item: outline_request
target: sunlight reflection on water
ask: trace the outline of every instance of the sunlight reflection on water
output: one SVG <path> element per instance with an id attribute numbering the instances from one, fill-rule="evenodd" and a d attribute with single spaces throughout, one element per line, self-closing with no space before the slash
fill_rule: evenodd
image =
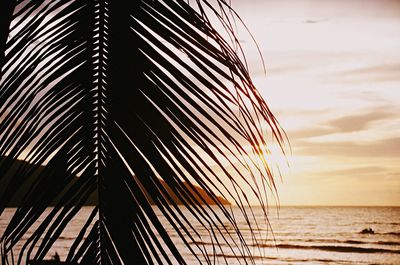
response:
<path id="1" fill-rule="evenodd" d="M 273 235 L 266 224 L 259 222 L 259 227 L 254 232 L 261 238 L 268 238 L 268 240 L 259 240 L 257 243 L 261 251 L 255 247 L 256 243 L 251 241 L 251 233 L 240 213 L 238 208 L 233 207 L 233 211 L 244 236 L 254 252 L 256 264 L 324 264 L 328 263 L 337 264 L 400 264 L 400 207 L 282 207 L 279 212 L 279 220 L 272 210 L 271 213 L 271 223 L 273 230 Z M 57 252 L 63 260 L 66 256 L 69 248 L 83 223 L 91 211 L 92 207 L 86 207 L 72 220 L 55 244 L 49 254 L 49 258 Z M 200 247 L 208 252 L 211 259 L 215 258 L 224 264 L 224 257 L 231 265 L 240 263 L 231 255 L 227 245 L 221 244 L 222 249 L 226 251 L 223 256 L 220 250 L 216 249 L 216 255 L 213 254 L 213 244 L 209 236 L 209 231 L 194 220 L 190 220 L 196 230 L 201 236 Z M 190 264 L 198 264 L 197 260 L 187 249 L 170 226 L 165 226 L 176 246 L 182 251 L 186 261 Z M 0 220 L 0 234 L 2 234 L 15 209 L 10 208 L 5 211 Z M 255 217 L 262 221 L 262 209 L 255 207 Z M 361 229 L 372 227 L 374 234 L 360 234 Z M 226 231 L 234 231 L 230 224 L 225 224 Z M 14 255 L 19 252 L 20 245 L 14 249 Z M 162 221 L 162 216 L 158 213 Z M 249 259 L 245 255 L 244 259 Z"/>

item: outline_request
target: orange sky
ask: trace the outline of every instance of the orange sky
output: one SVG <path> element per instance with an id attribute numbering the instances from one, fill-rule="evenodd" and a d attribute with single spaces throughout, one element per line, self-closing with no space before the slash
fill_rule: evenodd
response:
<path id="1" fill-rule="evenodd" d="M 280 205 L 400 205 L 400 29 L 400 2 L 384 0 L 324 1 L 314 0 L 232 0 L 232 6 L 241 16 L 256 39 L 265 60 L 268 75 L 264 74 L 262 64 L 255 45 L 247 33 L 239 29 L 239 38 L 245 50 L 254 81 L 289 136 L 293 154 L 288 156 L 290 168 L 286 167 L 284 161 L 277 160 L 283 173 L 283 181 L 277 180 Z"/>
<path id="2" fill-rule="evenodd" d="M 400 205 L 400 63 L 400 1 L 322 1 L 312 0 L 290 1 L 235 0 L 231 3 L 244 20 L 257 40 L 265 59 L 268 73 L 264 76 L 256 49 L 245 33 L 239 35 L 247 52 L 250 66 L 256 84 L 288 134 L 291 143 L 293 155 L 289 156 L 290 168 L 284 170 L 284 177 L 278 188 L 281 205 Z"/>

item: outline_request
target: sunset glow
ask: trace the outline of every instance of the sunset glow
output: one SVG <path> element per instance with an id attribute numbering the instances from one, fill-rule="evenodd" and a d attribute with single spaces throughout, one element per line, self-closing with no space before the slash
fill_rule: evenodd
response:
<path id="1" fill-rule="evenodd" d="M 288 155 L 290 166 L 283 175 L 283 181 L 277 180 L 279 197 L 282 205 L 400 205 L 400 118 L 399 114 L 400 98 L 400 3 L 396 1 L 309 1 L 269 1 L 263 4 L 263 10 L 257 9 L 258 0 L 252 4 L 242 1 L 233 1 L 233 5 L 246 23 L 257 40 L 266 63 L 268 75 L 264 75 L 260 59 L 254 44 L 245 32 L 241 32 L 242 43 L 248 53 L 249 66 L 255 82 L 288 135 L 292 149 L 292 155 Z"/>

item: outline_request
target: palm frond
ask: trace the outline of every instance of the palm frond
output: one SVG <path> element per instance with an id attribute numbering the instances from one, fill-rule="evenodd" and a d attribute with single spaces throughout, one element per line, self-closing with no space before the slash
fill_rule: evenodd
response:
<path id="1" fill-rule="evenodd" d="M 236 37 L 232 19 L 236 15 L 224 0 L 218 0 L 216 8 L 205 0 L 192 3 L 179 0 L 151 1 L 66 0 L 62 1 L 22 0 L 13 2 L 2 0 L 0 34 L 0 172 L 6 172 L 0 175 L 0 214 L 20 191 L 24 193 L 19 206 L 1 237 L 2 264 L 27 264 L 29 260 L 41 261 L 45 258 L 72 219 L 94 195 L 97 204 L 85 222 L 81 223 L 80 231 L 65 258 L 70 264 L 186 264 L 181 249 L 177 248 L 166 226 L 170 226 L 186 248 L 201 263 L 212 263 L 219 253 L 230 251 L 238 258 L 252 254 L 247 241 L 243 236 L 229 208 L 220 201 L 219 194 L 237 204 L 252 230 L 251 220 L 254 216 L 245 190 L 250 190 L 262 206 L 266 206 L 265 187 L 274 188 L 273 175 L 263 155 L 268 152 L 267 139 L 274 139 L 282 145 L 284 136 L 277 122 L 253 84 L 246 65 L 240 58 L 240 45 Z M 212 253 L 201 246 L 202 236 L 193 224 L 193 219 L 206 229 L 217 247 Z M 216 31 L 211 21 L 221 24 L 232 43 Z M 202 188 L 217 207 L 210 207 L 197 188 Z M 182 203 L 184 208 L 177 205 L 176 198 Z M 228 231 L 226 221 L 233 227 Z M 270 133 L 266 132 L 265 125 L 269 126 Z"/>

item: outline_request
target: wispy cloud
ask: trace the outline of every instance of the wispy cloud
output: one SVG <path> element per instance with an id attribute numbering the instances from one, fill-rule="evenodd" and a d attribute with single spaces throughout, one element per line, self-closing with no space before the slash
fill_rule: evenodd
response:
<path id="1" fill-rule="evenodd" d="M 317 156 L 328 156 L 351 157 L 400 157 L 400 138 L 396 137 L 372 142 L 368 143 L 358 143 L 347 141 L 325 142 L 315 142 L 304 140 L 298 142 L 297 148 L 297 152 L 302 155 Z"/>
<path id="2" fill-rule="evenodd" d="M 311 127 L 296 129 L 287 132 L 292 140 L 305 139 L 326 136 L 333 134 L 339 134 L 357 132 L 368 130 L 377 122 L 381 121 L 390 120 L 397 117 L 395 110 L 390 106 L 382 106 L 369 110 L 362 110 L 358 112 L 337 118 L 317 123 Z M 325 115 L 329 114 L 329 111 L 317 111 L 313 112 L 309 111 L 300 112 L 291 114 L 285 112 L 283 115 L 302 116 L 314 116 L 318 117 L 325 114 Z"/>
<path id="3" fill-rule="evenodd" d="M 352 75 L 356 75 L 360 74 L 362 75 L 366 74 L 367 75 L 379 73 L 400 73 L 400 64 L 383 64 L 379 65 L 372 66 L 368 67 L 365 67 L 349 71 L 346 72 L 346 74 Z"/>
<path id="4" fill-rule="evenodd" d="M 395 114 L 387 111 L 376 110 L 378 111 L 370 111 L 365 113 L 349 115 L 330 121 L 329 125 L 334 128 L 334 131 L 343 132 L 349 132 L 360 131 L 365 129 L 372 123 L 376 121 L 383 120 L 393 117 Z"/>
<path id="5" fill-rule="evenodd" d="M 376 176 L 384 174 L 388 172 L 387 168 L 379 166 L 365 166 L 361 167 L 357 166 L 358 167 L 349 167 L 340 169 L 332 170 L 327 170 L 316 172 L 319 176 L 331 176 L 335 177 L 340 176 L 351 176 L 364 177 L 370 175 Z"/>
<path id="6" fill-rule="evenodd" d="M 386 64 L 383 64 L 365 67 L 352 68 L 350 69 L 339 71 L 334 74 L 334 78 L 336 81 L 355 82 L 372 82 L 370 81 L 379 82 L 392 82 L 392 81 L 396 82 L 399 80 L 400 72 L 400 64 L 394 63 L 390 63 Z"/>
<path id="7" fill-rule="evenodd" d="M 290 131 L 288 133 L 290 139 L 294 139 L 292 140 L 295 141 L 299 139 L 304 139 L 309 138 L 322 136 L 331 134 L 335 132 L 336 131 L 332 128 L 324 127 L 312 127 L 314 128 L 309 128 L 296 130 Z"/>

